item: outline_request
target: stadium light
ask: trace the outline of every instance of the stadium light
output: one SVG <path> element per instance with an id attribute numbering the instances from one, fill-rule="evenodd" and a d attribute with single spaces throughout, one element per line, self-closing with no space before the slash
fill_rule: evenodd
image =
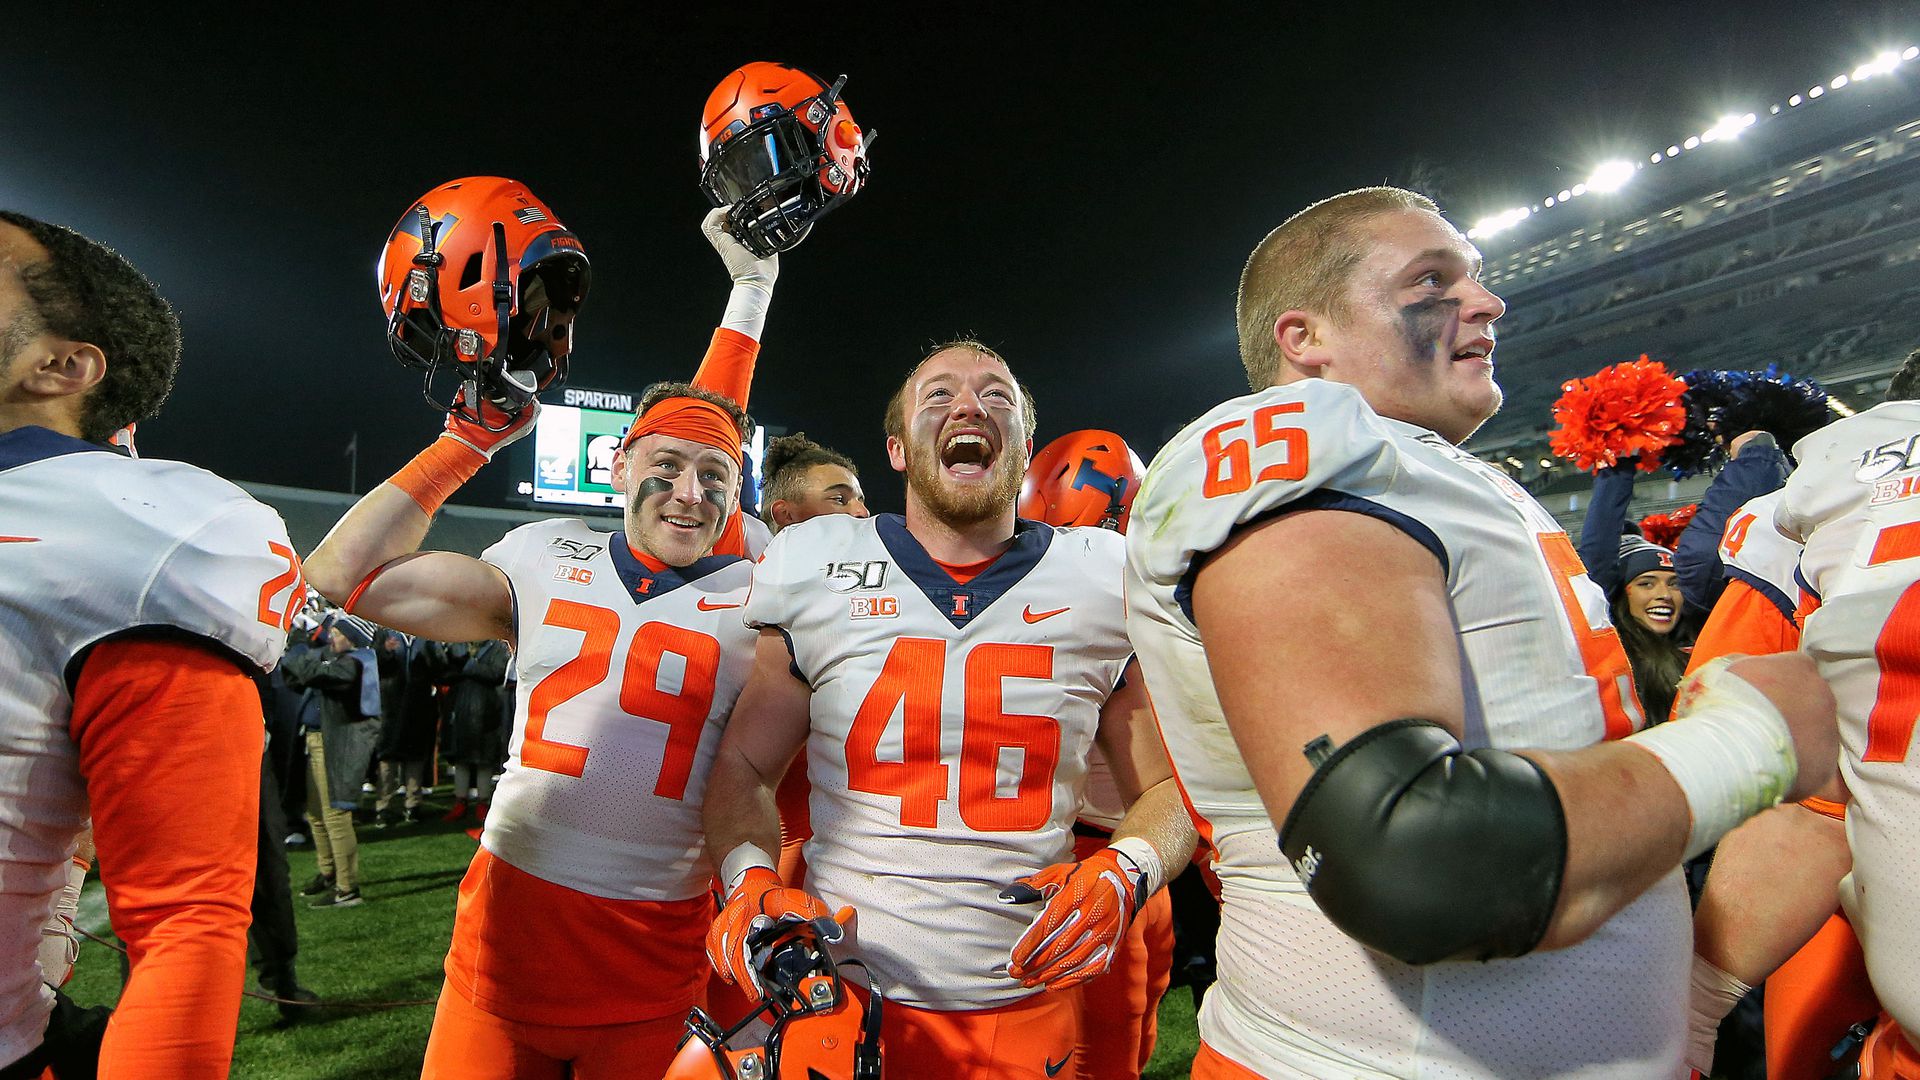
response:
<path id="1" fill-rule="evenodd" d="M 1835 77 L 1829 84 L 1829 88 L 1833 90 L 1838 90 L 1846 87 L 1850 82 L 1849 78 L 1843 74 Z"/>
<path id="2" fill-rule="evenodd" d="M 1878 75 L 1890 73 L 1901 63 L 1901 57 L 1899 53 L 1890 50 L 1878 54 L 1872 59 L 1856 68 L 1850 78 L 1856 82 Z"/>
<path id="3" fill-rule="evenodd" d="M 1809 90 L 1807 95 L 1809 99 L 1819 98 L 1824 95 L 1826 91 L 1824 86 L 1816 85 Z"/>
<path id="4" fill-rule="evenodd" d="M 1920 47 L 1914 47 L 1910 46 L 1900 53 L 1901 61 L 1910 61 L 1920 57 Z"/>
<path id="5" fill-rule="evenodd" d="M 1683 143 L 1684 149 L 1689 150 L 1697 149 L 1701 145 L 1703 140 L 1700 136 L 1691 136 Z"/>
<path id="6" fill-rule="evenodd" d="M 1533 211 L 1527 207 L 1519 207 L 1502 211 L 1479 220 L 1468 231 L 1468 239 L 1478 239 L 1496 234 L 1510 228 L 1531 216 Z"/>
<path id="7" fill-rule="evenodd" d="M 1788 107 L 1796 107 L 1803 103 L 1803 95 L 1795 94 L 1788 99 Z"/>
<path id="8" fill-rule="evenodd" d="M 1587 189 L 1597 193 L 1610 193 L 1620 190 L 1634 176 L 1635 168 L 1632 163 L 1618 159 L 1605 162 L 1597 166 L 1586 182 Z M 1654 160 L 1658 161 L 1657 155 Z"/>

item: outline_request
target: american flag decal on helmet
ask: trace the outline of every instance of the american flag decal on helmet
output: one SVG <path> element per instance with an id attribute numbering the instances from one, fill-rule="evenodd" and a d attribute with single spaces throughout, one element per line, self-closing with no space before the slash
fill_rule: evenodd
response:
<path id="1" fill-rule="evenodd" d="M 529 225 L 548 221 L 547 215 L 538 207 L 529 206 L 514 211 L 514 215 L 520 223 Z"/>

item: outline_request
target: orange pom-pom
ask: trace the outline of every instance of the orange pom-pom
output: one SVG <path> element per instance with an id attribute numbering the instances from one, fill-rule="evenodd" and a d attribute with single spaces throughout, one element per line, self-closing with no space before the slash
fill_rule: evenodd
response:
<path id="1" fill-rule="evenodd" d="M 1568 381 L 1552 410 L 1558 426 L 1550 435 L 1550 446 L 1555 455 L 1572 460 L 1582 471 L 1593 471 L 1637 456 L 1640 471 L 1657 469 L 1661 450 L 1678 441 L 1687 415 L 1681 400 L 1687 385 L 1664 366 L 1643 354 L 1639 360 L 1609 366 L 1586 378 Z"/>
<path id="2" fill-rule="evenodd" d="M 1697 513 L 1698 507 L 1697 503 L 1683 506 L 1671 512 L 1651 514 L 1643 518 L 1640 523 L 1642 534 L 1648 541 L 1669 549 L 1675 549 L 1682 533 Z"/>

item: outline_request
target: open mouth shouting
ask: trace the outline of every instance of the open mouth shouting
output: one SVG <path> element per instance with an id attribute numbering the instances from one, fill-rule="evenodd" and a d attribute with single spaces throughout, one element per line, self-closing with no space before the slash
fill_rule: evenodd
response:
<path id="1" fill-rule="evenodd" d="M 939 459 L 943 471 L 957 479 L 968 480 L 982 478 L 990 474 L 999 456 L 999 450 L 989 433 L 983 429 L 969 427 L 958 429 L 946 435 L 939 449 Z"/>

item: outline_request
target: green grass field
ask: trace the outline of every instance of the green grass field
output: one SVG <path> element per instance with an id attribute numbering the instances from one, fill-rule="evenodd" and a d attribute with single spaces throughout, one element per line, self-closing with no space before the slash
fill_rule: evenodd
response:
<path id="1" fill-rule="evenodd" d="M 341 910 L 309 910 L 303 898 L 295 897 L 300 939 L 299 971 L 303 983 L 327 1001 L 348 1005 L 379 1002 L 432 1000 L 442 983 L 441 963 L 450 939 L 456 889 L 476 845 L 462 830 L 437 823 L 384 830 L 360 828 L 363 906 Z M 431 1004 L 375 1009 L 340 1007 L 315 1010 L 312 1019 L 283 1027 L 275 1005 L 249 998 L 242 1005 L 232 1075 L 245 1080 L 401 1080 L 418 1076 L 433 1010 Z M 1189 991 L 1173 989 L 1160 1011 L 1160 1042 L 1147 1076 L 1153 1080 L 1185 1077 L 1197 1043 Z M 87 942 L 67 992 L 83 1005 L 113 1002 L 121 989 L 120 959 L 105 946 Z M 315 874 L 314 856 L 309 849 L 290 852 L 291 876 L 296 888 Z"/>

